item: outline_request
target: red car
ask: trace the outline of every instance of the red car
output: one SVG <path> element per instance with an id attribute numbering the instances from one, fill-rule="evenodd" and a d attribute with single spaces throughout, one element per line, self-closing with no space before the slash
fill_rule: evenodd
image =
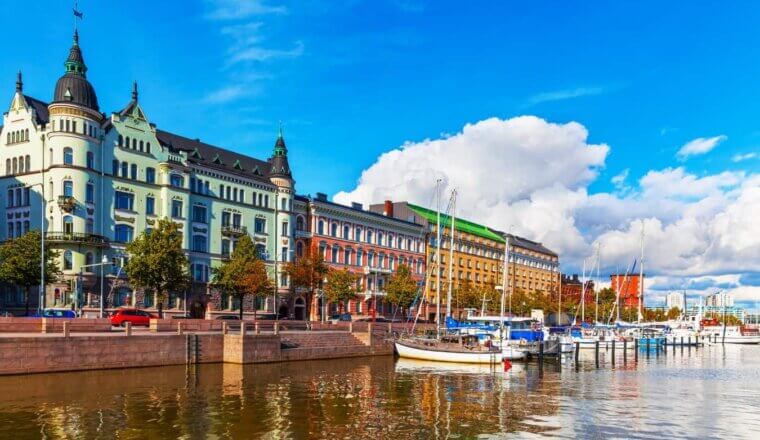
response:
<path id="1" fill-rule="evenodd" d="M 113 313 L 110 318 L 111 324 L 114 326 L 125 326 L 128 321 L 134 326 L 144 326 L 148 327 L 150 324 L 150 319 L 156 317 L 151 314 L 143 310 L 131 308 L 120 308 Z"/>

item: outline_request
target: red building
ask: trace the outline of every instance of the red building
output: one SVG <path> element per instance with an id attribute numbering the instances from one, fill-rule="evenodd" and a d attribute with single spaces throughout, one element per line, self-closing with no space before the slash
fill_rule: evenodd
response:
<path id="1" fill-rule="evenodd" d="M 410 268 L 414 277 L 421 283 L 425 276 L 425 231 L 422 225 L 394 218 L 391 204 L 389 213 L 381 214 L 365 210 L 361 204 L 346 206 L 328 201 L 325 194 L 318 193 L 314 198 L 300 196 L 296 198 L 296 259 L 304 254 L 307 247 L 320 253 L 330 268 L 342 269 L 346 268 L 357 275 L 360 293 L 343 305 L 343 311 L 356 315 L 370 315 L 374 309 L 378 315 L 392 316 L 393 312 L 392 306 L 384 301 L 385 290 L 388 280 L 401 263 Z M 311 319 L 320 319 L 325 307 L 320 298 L 312 304 Z M 340 305 L 331 303 L 326 305 L 328 316 L 339 312 Z"/>
<path id="2" fill-rule="evenodd" d="M 641 280 L 639 274 L 614 274 L 610 276 L 611 288 L 617 293 L 619 292 L 620 303 L 622 307 L 638 307 L 639 296 L 640 292 Z"/>
<path id="3" fill-rule="evenodd" d="M 583 284 L 578 275 L 575 274 L 571 276 L 563 274 L 561 280 L 562 301 L 565 301 L 575 303 L 580 303 L 583 290 Z M 586 280 L 585 297 L 585 304 L 594 304 L 595 298 L 594 284 L 593 280 Z"/>

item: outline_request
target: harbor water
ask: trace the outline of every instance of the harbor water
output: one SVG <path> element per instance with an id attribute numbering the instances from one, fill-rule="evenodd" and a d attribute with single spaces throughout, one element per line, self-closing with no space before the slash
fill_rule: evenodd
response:
<path id="1" fill-rule="evenodd" d="M 329 439 L 528 438 L 759 438 L 760 428 L 760 346 L 713 346 L 709 347 L 667 349 L 667 353 L 641 353 L 637 363 L 629 352 L 625 363 L 620 349 L 613 368 L 610 351 L 602 351 L 598 370 L 591 350 L 582 351 L 577 371 L 569 357 L 562 366 L 548 359 L 540 370 L 537 363 L 516 363 L 506 372 L 500 367 L 439 364 L 382 357 L 274 364 L 242 365 L 220 364 L 0 377 L 0 439 L 76 438 L 111 439 L 184 439 L 311 438 Z"/>

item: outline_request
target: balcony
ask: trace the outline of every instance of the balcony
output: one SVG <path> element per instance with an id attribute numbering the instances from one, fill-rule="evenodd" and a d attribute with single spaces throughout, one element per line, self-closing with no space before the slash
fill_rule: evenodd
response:
<path id="1" fill-rule="evenodd" d="M 231 237 L 235 238 L 243 236 L 248 234 L 247 227 L 243 226 L 235 225 L 223 225 L 221 232 L 223 236 Z"/>
<path id="2" fill-rule="evenodd" d="M 46 232 L 45 237 L 46 241 L 54 243 L 71 243 L 84 244 L 99 247 L 106 247 L 110 244 L 108 238 L 100 235 L 84 233 L 58 232 Z"/>
<path id="3" fill-rule="evenodd" d="M 61 195 L 62 196 L 58 196 L 58 200 L 57 200 L 59 208 L 64 211 L 69 213 L 73 211 L 76 204 L 76 200 L 74 197 Z"/>

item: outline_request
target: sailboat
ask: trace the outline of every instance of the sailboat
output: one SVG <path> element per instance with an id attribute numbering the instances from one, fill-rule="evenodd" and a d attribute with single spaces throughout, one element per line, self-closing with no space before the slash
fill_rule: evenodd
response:
<path id="1" fill-rule="evenodd" d="M 500 363 L 503 358 L 503 350 L 493 343 L 492 335 L 485 332 L 481 334 L 470 334 L 457 332 L 441 334 L 439 312 L 437 321 L 436 338 L 400 338 L 395 341 L 395 349 L 399 356 L 403 358 L 444 362 L 483 364 L 493 364 Z M 450 215 L 450 246 L 447 301 L 446 308 L 446 316 L 451 317 L 451 305 L 453 266 L 452 267 L 455 227 L 455 211 L 457 191 L 453 189 L 449 203 Z M 441 244 L 441 230 L 440 207 L 441 206 L 440 181 L 437 185 L 437 241 L 436 266 L 440 268 Z M 437 309 L 440 313 L 440 282 L 436 291 Z M 438 278 L 440 280 L 440 270 Z"/>

